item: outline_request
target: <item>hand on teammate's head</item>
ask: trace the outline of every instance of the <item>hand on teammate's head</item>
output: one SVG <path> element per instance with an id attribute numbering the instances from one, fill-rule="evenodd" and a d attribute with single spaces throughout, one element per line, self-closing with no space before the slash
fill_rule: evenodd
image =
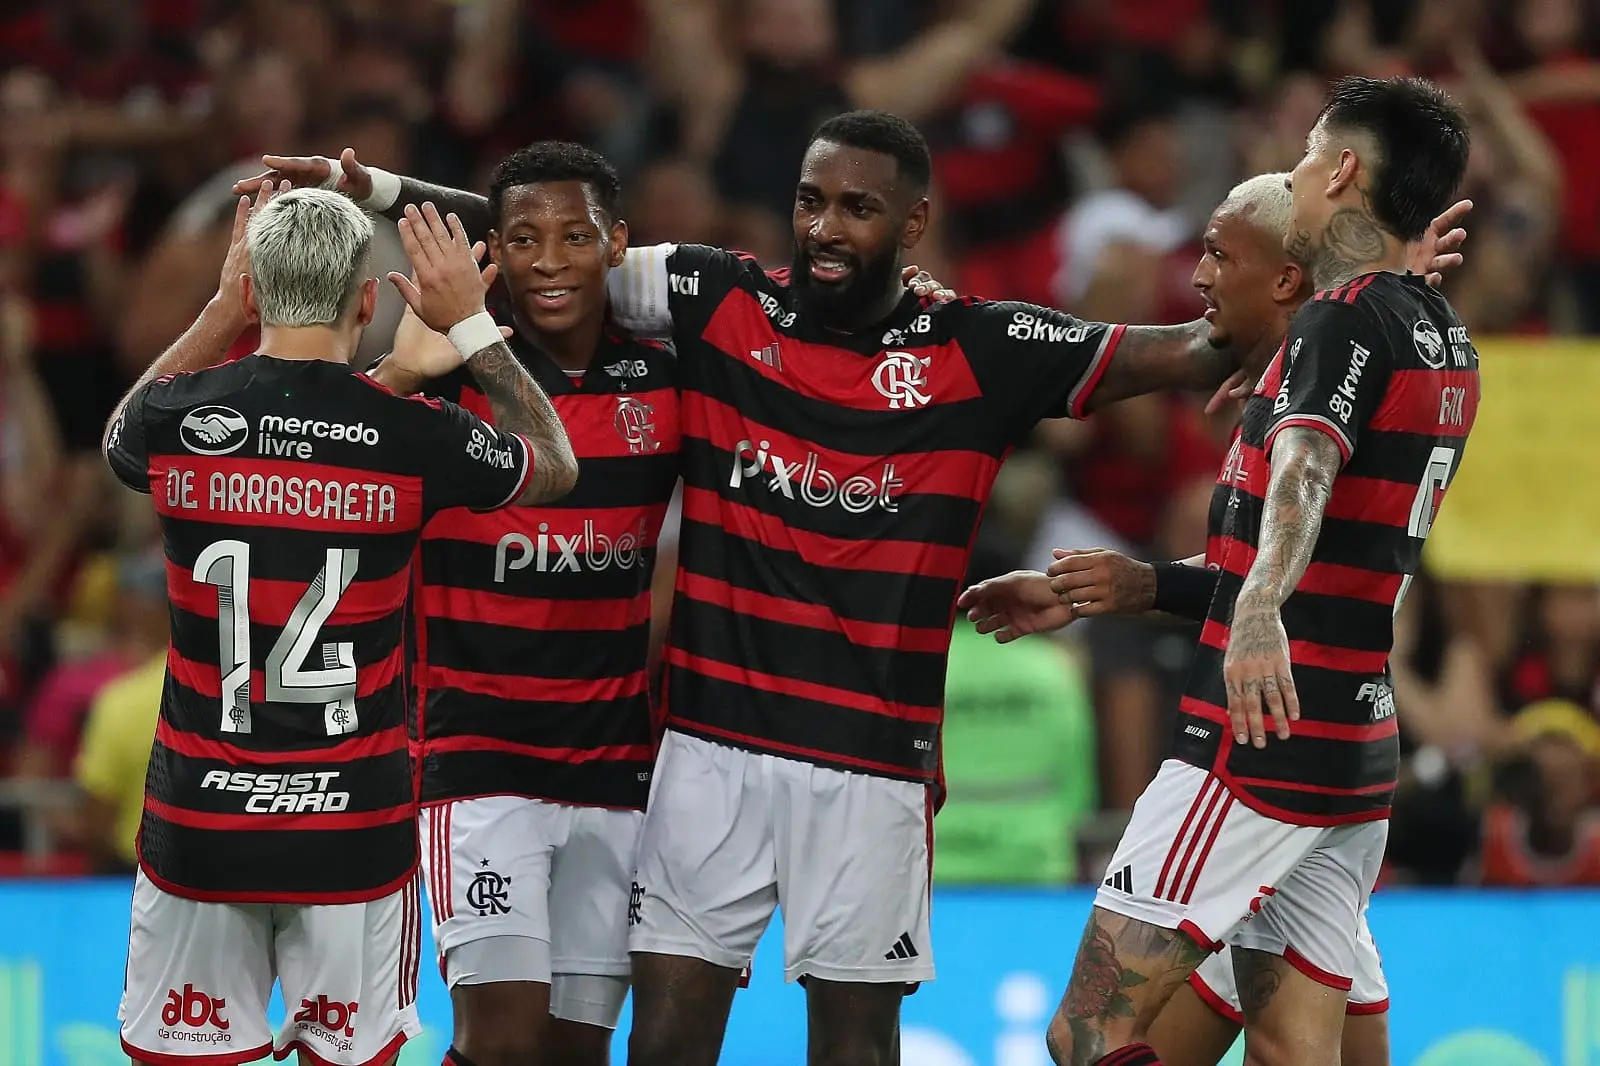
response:
<path id="1" fill-rule="evenodd" d="M 316 187 L 330 187 L 349 196 L 359 203 L 370 197 L 373 191 L 371 172 L 356 159 L 355 149 L 345 148 L 338 159 L 319 156 L 288 156 L 264 155 L 261 160 L 268 169 L 262 173 L 235 183 L 233 190 L 236 195 L 244 195 L 257 188 L 263 181 L 286 182 L 293 188 Z"/>
<path id="2" fill-rule="evenodd" d="M 459 218 L 454 213 L 443 219 L 434 204 L 427 201 L 420 209 L 410 204 L 398 224 L 401 242 L 413 267 L 412 278 L 393 271 L 387 276 L 417 315 L 428 327 L 442 332 L 485 310 L 484 296 L 498 270 L 493 264 L 480 270 L 483 244 L 471 245 Z"/>

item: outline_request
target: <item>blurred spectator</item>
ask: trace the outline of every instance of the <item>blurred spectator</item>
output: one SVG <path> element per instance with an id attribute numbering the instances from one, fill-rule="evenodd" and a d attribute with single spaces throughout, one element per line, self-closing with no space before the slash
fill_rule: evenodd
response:
<path id="1" fill-rule="evenodd" d="M 958 615 L 951 642 L 945 705 L 944 774 L 949 797 L 934 824 L 935 879 L 943 883 L 1017 883 L 1060 884 L 1078 879 L 1079 860 L 1074 830 L 1096 810 L 1095 735 L 1094 712 L 1080 667 L 1055 639 L 1034 636 L 1001 646 Z M 979 536 L 967 578 L 967 585 L 1017 569 L 1020 554 L 990 526 Z"/>
<path id="2" fill-rule="evenodd" d="M 137 863 L 136 840 L 144 803 L 144 781 L 159 714 L 160 701 L 166 674 L 166 650 L 104 687 L 93 701 L 72 775 L 85 796 L 76 818 L 76 839 L 101 872 L 131 874 Z"/>
<path id="3" fill-rule="evenodd" d="M 1496 768 L 1495 794 L 1485 816 L 1479 878 L 1484 885 L 1517 887 L 1600 886 L 1600 808 L 1596 804 L 1594 770 L 1600 751 L 1600 728 L 1584 709 L 1555 699 L 1526 708 L 1515 723 L 1522 743 L 1515 754 Z"/>
<path id="4" fill-rule="evenodd" d="M 1538 701 L 1555 698 L 1566 700 L 1600 719 L 1600 591 L 1593 585 L 1550 585 L 1535 590 L 1527 606 L 1527 644 L 1511 663 L 1501 679 L 1502 701 L 1507 709 L 1517 709 Z"/>
<path id="5" fill-rule="evenodd" d="M 168 612 L 165 565 L 162 554 L 147 552 L 122 558 L 117 565 L 115 595 L 110 629 L 104 646 L 84 656 L 59 663 L 40 685 L 27 712 L 22 746 L 14 759 L 13 772 L 16 777 L 50 779 L 70 773 L 91 702 L 109 682 L 166 650 L 168 638 Z"/>

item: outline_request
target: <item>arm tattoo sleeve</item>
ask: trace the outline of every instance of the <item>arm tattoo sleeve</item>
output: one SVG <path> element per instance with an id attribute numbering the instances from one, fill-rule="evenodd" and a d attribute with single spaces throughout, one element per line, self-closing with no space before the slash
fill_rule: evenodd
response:
<path id="1" fill-rule="evenodd" d="M 517 502 L 525 505 L 546 502 L 559 498 L 571 489 L 577 478 L 577 464 L 567 435 L 549 398 L 502 341 L 476 352 L 467 364 L 489 402 L 497 428 L 522 435 L 532 446 L 532 472 L 527 485 Z"/>
<path id="2" fill-rule="evenodd" d="M 1209 342 L 1210 327 L 1203 319 L 1179 326 L 1131 326 L 1127 327 L 1101 381 L 1090 396 L 1087 406 L 1091 411 L 1121 399 L 1162 390 L 1213 390 L 1239 367 L 1239 353 L 1230 349 L 1213 347 Z"/>
<path id="3" fill-rule="evenodd" d="M 1287 599 L 1303 575 L 1313 553 L 1325 511 L 1342 458 L 1338 445 L 1328 433 L 1309 427 L 1290 426 L 1279 433 L 1272 446 L 1271 475 L 1265 500 L 1257 555 L 1243 586 L 1240 596 L 1261 596 L 1277 607 Z"/>
<path id="4" fill-rule="evenodd" d="M 420 205 L 425 202 L 433 202 L 443 216 L 453 211 L 461 220 L 470 240 L 486 239 L 487 232 L 491 227 L 487 198 L 482 195 L 426 182 L 411 177 L 401 176 L 401 193 L 394 203 L 383 212 L 384 217 L 396 222 L 403 217 L 407 204 Z"/>

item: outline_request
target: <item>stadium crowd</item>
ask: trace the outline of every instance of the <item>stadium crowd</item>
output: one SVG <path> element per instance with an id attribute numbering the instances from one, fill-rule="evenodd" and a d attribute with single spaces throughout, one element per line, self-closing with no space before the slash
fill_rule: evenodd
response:
<path id="1" fill-rule="evenodd" d="M 849 107 L 882 107 L 915 121 L 935 147 L 935 222 L 916 262 L 962 294 L 1050 303 L 1091 321 L 1183 322 L 1199 310 L 1191 280 L 1206 214 L 1240 177 L 1292 167 L 1332 75 L 1419 72 L 1446 83 L 1474 119 L 1468 258 L 1446 289 L 1473 335 L 1600 333 L 1600 12 L 1591 0 L 1139 0 L 327 0 L 12 0 L 0 16 L 0 792 L 0 871 L 129 870 L 166 651 L 165 573 L 148 501 L 115 485 L 97 453 L 104 419 L 129 382 L 194 318 L 209 297 L 230 235 L 234 181 L 259 171 L 262 151 L 339 154 L 444 184 L 483 189 L 488 168 L 509 149 L 541 137 L 577 139 L 603 150 L 621 169 L 632 244 L 702 241 L 747 249 L 774 267 L 788 263 L 793 173 L 816 124 Z M 1421 576 L 1404 603 L 1392 665 L 1406 760 L 1385 875 L 1396 883 L 1600 884 L 1600 593 L 1594 586 L 1448 582 Z M 938 877 L 945 882 L 1058 882 L 1096 879 L 1125 812 L 1153 774 L 1170 732 L 1195 633 L 1188 623 L 1104 618 L 1000 648 L 959 619 L 951 656 L 945 760 L 951 799 L 938 820 Z M 1157 395 L 1123 402 L 1085 421 L 1053 423 L 1006 465 L 972 568 L 973 579 L 1049 563 L 1051 547 L 1102 545 L 1169 559 L 1203 551 L 1206 507 L 1232 424 L 1202 414 L 1202 402 Z M 402 307 L 386 286 L 363 356 L 382 353 Z M 374 274 L 404 266 L 393 228 L 379 226 Z"/>

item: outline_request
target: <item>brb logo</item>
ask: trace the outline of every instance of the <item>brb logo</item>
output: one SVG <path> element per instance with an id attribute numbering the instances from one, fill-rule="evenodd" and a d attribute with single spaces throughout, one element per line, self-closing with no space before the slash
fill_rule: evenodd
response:
<path id="1" fill-rule="evenodd" d="M 496 542 L 495 583 L 504 583 L 507 572 L 524 569 L 532 565 L 537 572 L 578 572 L 583 569 L 602 571 L 614 567 L 625 570 L 644 565 L 647 530 L 645 520 L 641 519 L 637 528 L 613 538 L 597 530 L 593 520 L 586 519 L 580 532 L 570 535 L 551 533 L 549 522 L 540 522 L 536 539 L 519 532 L 507 533 Z"/>
<path id="2" fill-rule="evenodd" d="M 226 998 L 214 997 L 186 983 L 181 990 L 170 989 L 161 1014 L 162 1028 L 157 1031 L 161 1039 L 201 1043 L 230 1043 L 229 1023 L 223 1013 L 226 1006 Z M 203 1029 L 214 1030 L 210 1032 L 195 1032 Z"/>
<path id="3" fill-rule="evenodd" d="M 324 995 L 319 995 L 314 999 L 301 999 L 299 1010 L 293 1020 L 294 1024 L 339 1051 L 348 1051 L 353 1048 L 354 1020 L 359 1008 L 359 1003 L 331 1000 Z"/>
<path id="4" fill-rule="evenodd" d="M 898 511 L 897 493 L 905 483 L 896 477 L 894 464 L 885 462 L 876 479 L 862 475 L 849 476 L 841 482 L 837 476 L 822 466 L 816 452 L 808 452 L 804 462 L 790 461 L 772 451 L 770 441 L 764 440 L 757 446 L 747 439 L 739 442 L 734 451 L 729 487 L 738 489 L 749 479 L 766 475 L 768 491 L 821 509 L 836 504 L 850 514 L 865 514 L 876 506 L 893 513 Z"/>
<path id="5" fill-rule="evenodd" d="M 931 400 L 926 374 L 931 361 L 929 357 L 918 357 L 906 352 L 886 352 L 883 360 L 874 370 L 873 383 L 876 390 L 889 400 L 889 410 L 911 409 L 929 404 Z"/>
<path id="6" fill-rule="evenodd" d="M 630 453 L 637 454 L 653 453 L 659 450 L 661 444 L 656 438 L 656 427 L 653 419 L 654 409 L 653 405 L 629 396 L 620 396 L 617 400 L 617 407 L 614 417 L 614 427 L 621 438 L 628 445 Z"/>
<path id="7" fill-rule="evenodd" d="M 230 454 L 244 445 L 250 436 L 249 424 L 243 415 L 229 406 L 209 405 L 196 408 L 184 416 L 179 425 L 179 439 L 186 449 L 196 454 L 214 456 Z"/>

